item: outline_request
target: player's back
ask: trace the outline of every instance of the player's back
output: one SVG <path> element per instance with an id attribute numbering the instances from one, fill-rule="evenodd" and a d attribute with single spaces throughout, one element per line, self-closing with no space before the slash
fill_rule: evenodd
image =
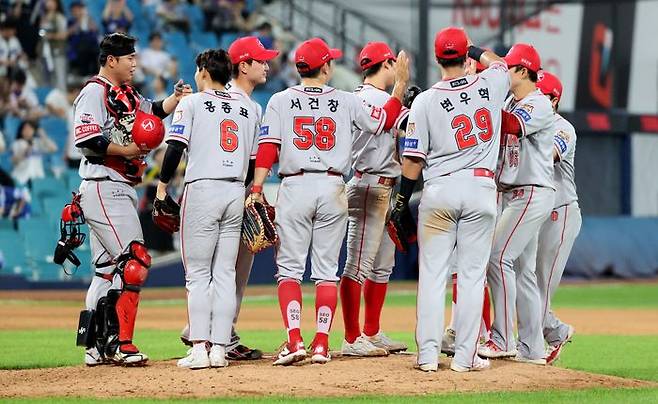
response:
<path id="1" fill-rule="evenodd" d="M 301 171 L 312 172 L 330 171 L 347 175 L 351 165 L 351 150 L 354 125 L 358 119 L 357 115 L 366 110 L 361 105 L 361 101 L 354 94 L 335 89 L 329 86 L 317 87 L 298 85 L 273 95 L 268 104 L 259 136 L 259 142 L 268 142 L 280 144 L 279 171 L 281 175 L 297 174 Z M 380 133 L 385 121 L 380 116 L 373 117 L 373 121 L 377 124 L 381 121 L 380 129 L 373 132 Z M 371 114 L 384 114 L 381 108 L 372 108 Z"/>
<path id="2" fill-rule="evenodd" d="M 495 170 L 500 141 L 501 113 L 505 96 L 509 88 L 509 79 L 506 66 L 501 63 L 496 63 L 480 74 L 467 76 L 439 82 L 418 96 L 412 106 L 405 144 L 405 155 L 412 156 L 416 153 L 427 160 L 426 180 L 445 175 L 464 169 L 485 168 L 491 171 Z M 419 150 L 423 146 L 427 151 Z"/>
<path id="3" fill-rule="evenodd" d="M 556 191 L 555 202 L 556 207 L 566 205 L 578 200 L 575 181 L 575 156 L 577 135 L 573 125 L 559 114 L 555 114 L 555 119 L 553 124 L 554 140 L 554 144 L 559 156 L 559 161 L 554 164 L 554 179 Z"/>
<path id="4" fill-rule="evenodd" d="M 244 181 L 250 157 L 255 155 L 256 147 L 257 116 L 240 96 L 217 90 L 207 90 L 183 98 L 175 111 L 169 133 L 168 139 L 179 140 L 188 146 L 188 161 L 185 176 L 186 183 L 201 179 L 223 179 Z"/>

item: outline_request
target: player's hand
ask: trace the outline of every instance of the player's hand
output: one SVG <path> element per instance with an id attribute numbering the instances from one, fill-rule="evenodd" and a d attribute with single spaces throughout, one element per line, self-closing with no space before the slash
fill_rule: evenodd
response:
<path id="1" fill-rule="evenodd" d="M 122 148 L 124 149 L 122 151 L 122 156 L 129 159 L 141 156 L 145 153 L 136 143 L 132 142 Z"/>
<path id="2" fill-rule="evenodd" d="M 465 66 L 465 69 L 466 75 L 471 75 L 476 74 L 477 70 L 477 63 L 474 59 L 468 58 L 467 58 Z"/>
<path id="3" fill-rule="evenodd" d="M 249 206 L 255 202 L 264 203 L 265 200 L 262 193 L 258 192 L 251 192 L 245 199 L 245 207 Z"/>
<path id="4" fill-rule="evenodd" d="M 405 51 L 403 50 L 398 53 L 397 58 L 395 66 L 395 78 L 396 84 L 400 83 L 400 84 L 405 86 L 405 89 L 408 83 L 409 79 L 409 59 Z"/>
<path id="5" fill-rule="evenodd" d="M 174 89 L 174 95 L 177 101 L 179 101 L 184 97 L 193 93 L 192 88 L 189 84 L 184 83 L 182 79 L 179 79 L 177 83 L 175 84 Z"/>

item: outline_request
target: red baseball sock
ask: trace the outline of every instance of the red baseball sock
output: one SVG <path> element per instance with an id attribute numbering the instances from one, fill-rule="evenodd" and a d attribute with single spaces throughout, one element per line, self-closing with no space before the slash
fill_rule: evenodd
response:
<path id="1" fill-rule="evenodd" d="M 348 277 L 342 277 L 340 285 L 340 295 L 345 332 L 345 338 L 348 343 L 353 343 L 358 336 L 361 334 L 359 321 L 361 292 L 361 284 Z"/>
<path id="2" fill-rule="evenodd" d="M 388 283 L 377 283 L 368 279 L 367 279 L 364 284 L 365 317 L 363 333 L 368 336 L 374 336 L 380 331 L 380 317 L 385 299 Z"/>
<path id="3" fill-rule="evenodd" d="M 488 286 L 485 285 L 484 291 L 484 295 L 483 310 L 482 317 L 485 327 L 485 331 L 488 339 L 491 334 L 491 319 L 490 296 Z"/>
<path id="4" fill-rule="evenodd" d="M 116 310 L 119 326 L 118 338 L 123 352 L 138 352 L 138 350 L 132 343 L 137 312 L 140 296 L 138 292 L 127 290 L 123 290 L 116 303 Z"/>
<path id="5" fill-rule="evenodd" d="M 317 331 L 314 340 L 313 345 L 320 344 L 328 348 L 328 338 L 337 303 L 337 288 L 335 282 L 321 282 L 316 285 L 316 295 L 315 299 Z"/>
<path id="6" fill-rule="evenodd" d="M 457 300 L 457 273 L 453 273 L 455 274 L 452 274 L 452 302 L 456 304 Z"/>
<path id="7" fill-rule="evenodd" d="M 302 293 L 300 284 L 295 279 L 284 279 L 278 283 L 278 298 L 283 320 L 288 334 L 288 344 L 293 345 L 302 342 L 300 328 L 302 304 Z"/>

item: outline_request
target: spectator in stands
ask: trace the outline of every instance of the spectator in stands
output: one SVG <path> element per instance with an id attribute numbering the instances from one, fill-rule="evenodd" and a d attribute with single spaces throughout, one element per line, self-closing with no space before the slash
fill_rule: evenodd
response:
<path id="1" fill-rule="evenodd" d="M 252 34 L 252 35 L 257 36 L 263 45 L 267 49 L 278 49 L 273 32 L 272 25 L 268 22 L 264 22 L 260 24 Z"/>
<path id="2" fill-rule="evenodd" d="M 70 80 L 67 86 L 67 91 L 64 92 L 56 88 L 49 92 L 45 100 L 45 105 L 49 113 L 67 121 L 67 137 L 66 148 L 63 156 L 68 167 L 74 169 L 78 169 L 82 156 L 79 150 L 75 145 L 73 126 L 73 119 L 72 115 L 73 111 L 72 105 L 80 91 L 82 87 L 82 82 L 73 80 Z"/>
<path id="3" fill-rule="evenodd" d="M 32 89 L 26 85 L 27 79 L 26 73 L 20 69 L 14 69 L 11 78 L 10 76 L 11 84 L 8 107 L 10 113 L 22 119 L 36 120 L 45 115 L 45 111 L 39 106 L 38 98 Z"/>
<path id="4" fill-rule="evenodd" d="M 57 146 L 35 122 L 26 120 L 22 122 L 18 129 L 15 142 L 12 145 L 12 163 L 14 167 L 12 175 L 17 184 L 22 185 L 29 184 L 32 179 L 41 178 L 45 177 L 43 161 L 43 155 L 49 153 L 53 153 L 57 151 Z"/>
<path id="5" fill-rule="evenodd" d="M 41 70 L 45 73 L 45 80 L 49 85 L 54 86 L 64 90 L 66 85 L 66 76 L 67 72 L 66 59 L 67 21 L 62 8 L 61 0 L 46 0 L 41 16 L 40 25 L 40 37 L 41 35 L 40 51 L 41 59 L 44 69 Z"/>
<path id="6" fill-rule="evenodd" d="M 243 0 L 201 0 L 201 6 L 205 19 L 206 30 L 212 31 L 220 36 L 225 33 L 232 33 L 249 31 L 249 26 L 247 20 L 249 16 Z"/>
<path id="7" fill-rule="evenodd" d="M 18 68 L 25 68 L 27 64 L 27 58 L 19 41 L 16 35 L 17 25 L 17 21 L 13 19 L 8 19 L 1 23 L 0 24 L 0 77 L 6 77 L 14 70 Z"/>
<path id="8" fill-rule="evenodd" d="M 31 197 L 28 189 L 24 187 L 16 187 L 12 186 L 0 186 L 0 218 L 19 219 L 28 218 L 31 213 L 31 205 L 30 207 Z"/>
<path id="9" fill-rule="evenodd" d="M 176 61 L 167 51 L 163 50 L 163 43 L 161 34 L 158 32 L 153 32 L 149 37 L 149 47 L 143 50 L 138 53 L 139 61 L 139 65 L 143 69 L 145 74 L 149 76 L 160 77 L 169 80 L 176 77 L 178 68 Z"/>
<path id="10" fill-rule="evenodd" d="M 4 121 L 5 116 L 10 112 L 10 102 L 11 84 L 8 78 L 0 76 L 0 120 Z"/>
<path id="11" fill-rule="evenodd" d="M 177 0 L 163 0 L 161 4 L 156 9 L 157 16 L 162 19 L 163 28 L 169 30 L 180 30 L 187 34 L 190 29 L 190 23 L 185 11 L 185 6 Z"/>
<path id="12" fill-rule="evenodd" d="M 133 15 L 129 8 L 126 5 L 126 0 L 107 0 L 102 16 L 102 23 L 105 34 L 117 32 L 122 32 L 127 33 L 131 28 L 133 19 Z"/>
<path id="13" fill-rule="evenodd" d="M 98 29 L 94 21 L 88 14 L 87 7 L 80 1 L 72 1 L 70 8 L 72 17 L 68 23 L 68 49 L 67 54 L 70 70 L 73 74 L 84 77 L 92 75 L 96 73 L 98 69 Z"/>

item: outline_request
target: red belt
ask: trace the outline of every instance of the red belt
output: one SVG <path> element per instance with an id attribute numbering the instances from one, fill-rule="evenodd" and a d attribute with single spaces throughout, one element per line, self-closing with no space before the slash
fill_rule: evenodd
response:
<path id="1" fill-rule="evenodd" d="M 387 186 L 394 186 L 396 182 L 396 178 L 395 178 L 380 176 L 374 174 L 370 174 L 366 173 L 366 174 L 371 175 L 378 177 L 378 184 L 384 185 Z M 356 170 L 354 176 L 357 178 L 362 178 L 362 177 L 364 173 L 360 171 Z"/>
<path id="2" fill-rule="evenodd" d="M 343 175 L 342 173 L 330 171 L 321 171 L 317 172 L 313 171 L 307 171 L 306 173 L 321 173 L 325 173 L 330 176 L 338 176 L 342 177 Z M 300 172 L 291 174 L 279 174 L 279 178 L 282 178 L 280 179 L 296 176 L 304 175 L 305 173 L 302 169 Z"/>
<path id="3" fill-rule="evenodd" d="M 474 168 L 476 169 L 472 169 L 473 173 L 474 176 L 479 177 L 483 177 L 494 178 L 495 176 L 494 172 L 488 169 L 484 168 Z M 447 174 L 444 176 L 448 176 L 452 174 Z"/>

